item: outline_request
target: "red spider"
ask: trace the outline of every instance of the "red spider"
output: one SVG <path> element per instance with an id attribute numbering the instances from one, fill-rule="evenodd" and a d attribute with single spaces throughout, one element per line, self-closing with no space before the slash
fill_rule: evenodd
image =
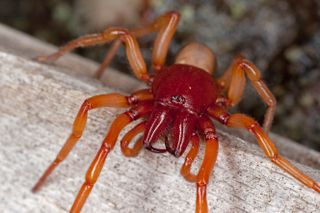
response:
<path id="1" fill-rule="evenodd" d="M 47 62 L 54 61 L 67 52 L 79 47 L 90 46 L 115 41 L 114 45 L 99 69 L 99 74 L 107 65 L 122 41 L 126 46 L 126 53 L 131 67 L 136 77 L 152 87 L 137 91 L 128 97 L 116 93 L 99 95 L 86 99 L 80 109 L 74 122 L 72 133 L 54 160 L 34 187 L 33 192 L 37 191 L 57 165 L 64 160 L 81 136 L 87 120 L 87 112 L 92 109 L 103 107 L 131 107 L 128 111 L 118 115 L 111 125 L 110 129 L 103 142 L 101 147 L 87 172 L 85 180 L 74 202 L 70 212 L 80 212 L 99 175 L 108 154 L 114 147 L 120 131 L 132 121 L 143 118 L 142 122 L 126 133 L 121 142 L 121 150 L 125 156 L 136 156 L 143 147 L 153 152 L 168 152 L 177 157 L 183 154 L 190 142 L 191 146 L 180 172 L 188 181 L 195 182 L 197 187 L 196 198 L 196 213 L 202 213 L 207 212 L 206 190 L 209 178 L 217 158 L 218 148 L 218 141 L 215 131 L 215 126 L 210 119 L 214 119 L 229 127 L 245 128 L 255 136 L 260 146 L 270 160 L 306 186 L 320 193 L 320 184 L 304 174 L 279 155 L 278 151 L 267 135 L 273 118 L 276 103 L 275 98 L 261 79 L 259 70 L 251 63 L 241 56 L 237 57 L 224 75 L 216 80 L 211 75 L 215 69 L 215 58 L 210 49 L 200 43 L 192 43 L 187 45 L 179 52 L 173 65 L 165 67 L 165 60 L 170 42 L 173 36 L 180 18 L 178 12 L 168 12 L 159 17 L 152 23 L 142 28 L 130 31 L 122 28 L 109 28 L 102 33 L 85 36 L 70 42 L 52 55 L 39 57 L 39 61 Z M 265 132 L 255 120 L 243 114 L 228 114 L 227 109 L 237 104 L 242 96 L 246 80 L 245 75 L 247 76 L 263 101 L 268 105 L 263 126 L 264 126 Z M 152 32 L 158 32 L 154 45 L 152 56 L 152 66 L 155 74 L 152 78 L 148 73 L 146 65 L 142 57 L 136 38 Z M 205 141 L 205 150 L 204 159 L 199 170 L 198 174 L 191 174 L 190 168 L 198 152 L 200 138 Z M 167 135 L 165 145 L 162 149 L 154 147 L 154 143 L 158 140 L 161 135 Z M 128 146 L 132 139 L 140 133 L 144 133 L 131 149 Z"/>

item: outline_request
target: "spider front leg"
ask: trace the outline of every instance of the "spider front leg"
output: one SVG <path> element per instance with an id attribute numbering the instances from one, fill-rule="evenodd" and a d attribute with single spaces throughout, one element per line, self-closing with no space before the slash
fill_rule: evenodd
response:
<path id="1" fill-rule="evenodd" d="M 169 12 L 160 16 L 156 20 L 149 24 L 143 27 L 131 30 L 129 31 L 136 37 L 140 37 L 154 32 L 158 33 L 155 40 L 152 53 L 152 66 L 155 71 L 159 71 L 164 64 L 166 58 L 170 43 L 176 30 L 177 26 L 179 22 L 180 16 L 177 12 Z M 96 77 L 99 78 L 107 67 L 117 51 L 120 46 L 120 41 L 118 40 L 114 42 L 111 48 L 106 55 L 102 63 L 98 69 L 96 73 Z"/>
<path id="2" fill-rule="evenodd" d="M 116 54 L 121 44 L 121 40 L 117 39 L 112 45 L 110 49 L 106 54 L 103 60 L 103 61 L 99 67 L 96 71 L 95 74 L 95 78 L 99 79 L 102 75 L 103 73 L 109 65 L 111 61 Z"/>
<path id="3" fill-rule="evenodd" d="M 102 63 L 96 72 L 95 76 L 99 78 L 107 67 L 119 48 L 122 40 L 125 44 L 127 49 L 126 51 L 129 62 L 137 78 L 144 81 L 149 81 L 149 77 L 146 72 L 146 66 L 141 54 L 136 37 L 140 37 L 154 32 L 158 32 L 154 45 L 152 56 L 152 62 L 154 70 L 158 71 L 163 66 L 169 47 L 169 45 L 176 30 L 180 17 L 179 13 L 175 12 L 169 12 L 158 17 L 155 21 L 144 27 L 129 31 L 129 30 L 121 28 L 107 28 L 103 33 L 87 35 L 71 41 L 62 47 L 56 52 L 50 55 L 37 57 L 36 60 L 40 62 L 51 62 L 56 60 L 66 53 L 71 51 L 76 48 L 98 45 L 113 41 L 114 42 L 110 50 L 106 55 Z"/>
<path id="4" fill-rule="evenodd" d="M 268 108 L 265 114 L 263 125 L 265 132 L 268 133 L 272 124 L 274 116 L 276 105 L 276 100 L 274 96 L 268 88 L 261 78 L 261 74 L 258 68 L 249 61 L 245 59 L 241 55 L 234 59 L 232 64 L 223 76 L 218 79 L 219 85 L 224 88 L 229 88 L 228 91 L 227 105 L 232 106 L 238 104 L 243 94 L 244 89 L 246 81 L 245 74 L 247 75 L 253 86 L 263 101 L 263 102 L 267 104 Z"/>
<path id="5" fill-rule="evenodd" d="M 215 128 L 211 120 L 207 117 L 204 116 L 200 119 L 199 124 L 201 132 L 204 136 L 205 140 L 205 153 L 204 158 L 197 176 L 197 190 L 196 209 L 196 213 L 207 213 L 208 211 L 206 195 L 206 190 L 208 182 L 214 166 L 217 159 L 218 151 L 218 140 L 216 135 Z"/>
<path id="6" fill-rule="evenodd" d="M 320 193 L 320 183 L 317 182 L 303 173 L 280 155 L 277 149 L 270 139 L 257 122 L 250 117 L 243 114 L 233 114 L 231 115 L 219 107 L 212 107 L 207 110 L 211 116 L 223 124 L 229 127 L 240 128 L 245 128 L 253 134 L 258 142 L 259 145 L 270 160 L 286 172 L 288 173 L 299 181 L 306 186 Z"/>
<path id="7" fill-rule="evenodd" d="M 204 135 L 205 141 L 205 153 L 204 158 L 197 175 L 191 174 L 190 169 L 193 162 L 198 152 L 199 144 L 199 138 L 196 134 L 191 138 L 192 146 L 181 169 L 181 173 L 185 178 L 187 180 L 191 182 L 196 182 L 197 189 L 196 194 L 196 213 L 207 213 L 208 211 L 206 195 L 206 191 L 207 185 L 215 163 L 217 159 L 218 149 L 218 142 L 215 131 L 215 127 L 209 118 L 202 116 L 199 122 L 200 132 Z"/>
<path id="8" fill-rule="evenodd" d="M 50 165 L 32 189 L 33 193 L 39 190 L 47 178 L 52 172 L 68 155 L 77 142 L 80 138 L 82 134 L 86 124 L 88 111 L 94 109 L 104 107 L 128 107 L 139 102 L 153 99 L 152 98 L 152 94 L 147 90 L 140 90 L 130 96 L 123 96 L 119 94 L 115 93 L 102 95 L 94 96 L 86 100 L 82 105 L 78 113 L 74 122 L 72 132 L 64 145 L 59 152 L 55 159 Z"/>
<path id="9" fill-rule="evenodd" d="M 105 161 L 108 154 L 113 148 L 117 140 L 119 134 L 122 129 L 131 122 L 148 114 L 152 109 L 152 103 L 145 103 L 136 106 L 128 111 L 119 115 L 114 121 L 111 125 L 110 129 L 107 134 L 102 144 L 100 149 L 96 155 L 95 159 L 92 162 L 86 174 L 85 181 L 79 191 L 70 211 L 72 213 L 79 213 L 84 204 L 98 178 L 103 167 Z"/>
<path id="10" fill-rule="evenodd" d="M 40 62 L 51 62 L 56 60 L 66 53 L 71 51 L 76 48 L 90 46 L 107 43 L 115 40 L 120 40 L 125 43 L 126 47 L 126 53 L 128 60 L 133 72 L 137 78 L 143 81 L 148 82 L 150 81 L 150 76 L 148 75 L 146 65 L 141 53 L 138 43 L 136 39 L 132 33 L 125 29 L 121 28 L 109 28 L 101 33 L 97 34 L 87 35 L 74 40 L 63 46 L 56 52 L 50 55 L 46 56 L 41 56 L 35 59 Z M 118 45 L 118 41 L 117 42 L 113 45 Z M 110 55 L 111 59 L 114 56 Z"/>
<path id="11" fill-rule="evenodd" d="M 167 54 L 169 47 L 171 41 L 175 32 L 180 19 L 180 14 L 176 12 L 172 11 L 173 12 L 168 12 L 164 14 L 159 17 L 153 22 L 150 24 L 146 26 L 132 31 L 134 35 L 138 36 L 137 37 L 154 32 L 158 33 L 154 43 L 152 54 L 152 65 L 153 69 L 157 72 L 160 71 L 162 66 L 164 65 Z"/>

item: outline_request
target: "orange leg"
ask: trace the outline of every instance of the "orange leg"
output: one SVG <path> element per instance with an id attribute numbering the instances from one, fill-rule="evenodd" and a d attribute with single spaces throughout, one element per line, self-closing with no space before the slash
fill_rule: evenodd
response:
<path id="1" fill-rule="evenodd" d="M 152 66 L 155 71 L 160 71 L 162 66 L 164 65 L 167 54 L 169 47 L 171 41 L 175 32 L 180 19 L 180 14 L 176 12 L 167 12 L 159 17 L 152 23 L 146 26 L 132 31 L 134 35 L 138 36 L 137 37 L 154 32 L 158 32 L 157 36 L 154 43 L 152 55 Z"/>
<path id="2" fill-rule="evenodd" d="M 199 123 L 201 133 L 204 135 L 206 144 L 205 149 L 205 153 L 204 158 L 197 175 L 191 174 L 190 169 L 193 162 L 195 158 L 198 153 L 199 147 L 199 139 L 198 135 L 194 135 L 191 140 L 192 146 L 189 152 L 186 157 L 185 161 L 181 169 L 181 173 L 183 177 L 187 180 L 191 182 L 196 182 L 197 189 L 196 196 L 196 213 L 207 213 L 208 211 L 206 195 L 206 188 L 215 163 L 217 158 L 218 150 L 218 141 L 216 137 L 215 128 L 213 124 L 210 119 L 206 117 L 202 117 Z"/>
<path id="3" fill-rule="evenodd" d="M 268 133 L 270 129 L 274 116 L 276 105 L 276 99 L 263 81 L 262 82 L 260 70 L 250 62 L 242 57 L 243 56 L 239 56 L 234 59 L 233 63 L 223 76 L 218 79 L 218 84 L 224 88 L 228 88 L 228 96 L 227 105 L 232 106 L 236 105 L 240 100 L 243 94 L 244 89 L 246 81 L 245 74 L 247 75 L 253 86 L 258 93 L 261 98 L 268 106 L 265 116 L 263 126 L 266 132 Z"/>
<path id="4" fill-rule="evenodd" d="M 108 28 L 103 33 L 88 35 L 76 39 L 61 47 L 57 52 L 50 55 L 37 57 L 36 60 L 40 62 L 53 62 L 66 53 L 76 48 L 90 46 L 107 43 L 113 40 L 116 40 L 111 49 L 106 55 L 103 62 L 96 72 L 95 76 L 99 78 L 110 62 L 116 53 L 120 45 L 120 41 L 124 42 L 127 48 L 127 56 L 134 73 L 138 79 L 145 81 L 150 81 L 149 77 L 147 73 L 146 66 L 141 54 L 136 38 L 148 34 L 155 32 L 159 32 L 155 40 L 152 54 L 153 68 L 157 71 L 163 66 L 169 47 L 169 45 L 176 30 L 180 17 L 179 13 L 173 12 L 168 12 L 158 18 L 153 22 L 145 27 L 133 30 L 130 31 L 122 28 Z"/>
<path id="5" fill-rule="evenodd" d="M 41 62 L 49 62 L 54 61 L 66 53 L 76 48 L 81 47 L 91 46 L 95 45 L 102 44 L 116 40 L 121 40 L 126 46 L 126 52 L 128 60 L 133 72 L 137 78 L 146 82 L 150 81 L 150 77 L 147 72 L 147 68 L 145 62 L 143 58 L 137 41 L 133 34 L 127 30 L 122 28 L 109 28 L 101 33 L 97 34 L 93 34 L 84 36 L 77 39 L 73 40 L 64 46 L 63 46 L 56 52 L 50 55 L 46 56 L 41 56 L 36 59 Z M 113 52 L 109 57 L 112 57 Z"/>
<path id="6" fill-rule="evenodd" d="M 206 195 L 206 190 L 209 178 L 212 172 L 214 166 L 217 159 L 218 149 L 218 140 L 216 136 L 215 129 L 214 125 L 210 119 L 206 117 L 202 117 L 199 124 L 202 134 L 204 134 L 206 146 L 205 147 L 205 153 L 204 158 L 199 171 L 197 178 L 197 190 L 196 209 L 196 213 L 207 213 L 208 211 Z"/>
<path id="7" fill-rule="evenodd" d="M 86 100 L 82 105 L 78 113 L 74 122 L 72 132 L 64 145 L 59 152 L 55 159 L 50 165 L 32 189 L 33 193 L 39 190 L 47 178 L 58 165 L 64 160 L 80 138 L 82 134 L 86 124 L 87 118 L 87 114 L 89 110 L 103 107 L 128 107 L 140 101 L 152 99 L 147 90 L 140 90 L 130 96 L 126 97 L 116 93 L 102 95 L 94 96 Z"/>
<path id="8" fill-rule="evenodd" d="M 132 105 L 145 101 L 149 101 L 153 100 L 153 95 L 151 89 L 142 89 L 140 90 L 139 90 L 131 94 L 131 96 L 128 96 L 127 99 L 129 104 Z"/>
<path id="9" fill-rule="evenodd" d="M 80 189 L 71 209 L 70 212 L 79 213 L 90 193 L 102 169 L 107 156 L 114 146 L 117 138 L 120 132 L 125 126 L 131 122 L 131 118 L 125 112 L 117 117 L 111 125 L 109 132 L 104 140 L 100 149 L 96 155 L 95 159 L 92 162 L 86 174 L 85 182 Z"/>
<path id="10" fill-rule="evenodd" d="M 222 109 L 218 107 L 213 107 L 208 110 L 209 114 L 214 118 L 221 122 L 221 123 L 230 127 L 239 128 L 246 128 L 255 136 L 257 140 L 259 145 L 270 160 L 286 172 L 288 173 L 299 181 L 306 186 L 320 193 L 320 183 L 317 182 L 303 173 L 280 155 L 277 149 L 265 132 L 262 129 L 258 123 L 251 118 L 243 114 L 235 114 L 231 115 L 226 112 Z"/>
<path id="11" fill-rule="evenodd" d="M 177 26 L 179 22 L 180 16 L 177 12 L 168 12 L 159 17 L 153 22 L 143 27 L 135 29 L 129 31 L 136 37 L 140 37 L 154 32 L 158 32 L 157 36 L 154 43 L 152 57 L 152 63 L 154 71 L 159 71 L 164 64 L 166 58 L 170 43 L 176 30 Z M 99 68 L 96 73 L 96 77 L 100 77 L 116 53 L 121 43 L 116 41 L 107 54 L 103 62 Z"/>
<path id="12" fill-rule="evenodd" d="M 128 132 L 126 133 L 121 141 L 121 150 L 124 155 L 128 157 L 133 157 L 138 155 L 143 146 L 143 139 L 141 136 L 134 145 L 132 149 L 128 147 L 133 138 L 140 133 L 142 133 L 145 129 L 145 122 L 141 122 Z"/>
<path id="13" fill-rule="evenodd" d="M 98 80 L 101 77 L 104 71 L 109 65 L 111 61 L 116 54 L 121 44 L 121 40 L 116 40 L 112 45 L 110 49 L 107 53 L 102 63 L 96 71 L 95 74 L 95 76 Z"/>
<path id="14" fill-rule="evenodd" d="M 185 161 L 182 167 L 181 168 L 181 175 L 188 181 L 192 182 L 196 182 L 197 178 L 197 175 L 191 173 L 190 169 L 191 169 L 192 164 L 196 157 L 198 153 L 199 149 L 199 137 L 198 135 L 194 135 L 191 139 L 192 146 L 187 155 L 185 159 Z"/>
<path id="15" fill-rule="evenodd" d="M 120 132 L 126 125 L 135 120 L 144 116 L 150 112 L 152 108 L 152 104 L 148 103 L 139 105 L 126 112 L 119 115 L 114 121 L 111 125 L 110 129 L 103 142 L 100 149 L 96 155 L 95 159 L 92 162 L 86 174 L 85 181 L 79 191 L 75 200 L 71 208 L 70 212 L 75 213 L 79 213 L 83 206 L 93 187 L 97 180 L 103 167 L 105 161 L 108 154 L 113 148 L 117 140 L 118 136 Z"/>

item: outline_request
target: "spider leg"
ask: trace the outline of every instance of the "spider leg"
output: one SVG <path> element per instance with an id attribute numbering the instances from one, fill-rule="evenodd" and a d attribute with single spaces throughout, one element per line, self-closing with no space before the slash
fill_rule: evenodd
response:
<path id="1" fill-rule="evenodd" d="M 205 153 L 204 158 L 197 176 L 197 190 L 196 209 L 196 213 L 207 213 L 208 211 L 206 195 L 206 190 L 209 178 L 212 172 L 214 166 L 217 159 L 218 149 L 218 140 L 216 136 L 215 128 L 212 122 L 208 117 L 204 116 L 200 119 L 199 123 L 200 129 L 205 138 Z"/>
<path id="2" fill-rule="evenodd" d="M 191 166 L 195 158 L 198 153 L 199 147 L 199 136 L 194 134 L 191 140 L 192 146 L 185 159 L 185 161 L 181 169 L 181 173 L 184 178 L 188 181 L 192 182 L 196 182 L 197 189 L 196 196 L 196 213 L 207 213 L 208 211 L 206 195 L 206 188 L 212 171 L 217 158 L 218 150 L 218 142 L 215 131 L 215 128 L 211 120 L 208 117 L 204 116 L 200 118 L 199 124 L 201 133 L 204 135 L 205 141 L 205 153 L 204 158 L 197 175 L 192 174 L 190 171 Z"/>
<path id="3" fill-rule="evenodd" d="M 286 172 L 288 173 L 299 181 L 306 186 L 320 193 L 320 183 L 317 182 L 303 173 L 280 155 L 277 149 L 270 139 L 260 126 L 255 120 L 250 117 L 243 114 L 233 114 L 231 115 L 219 107 L 212 107 L 207 110 L 211 116 L 223 124 L 229 127 L 240 128 L 245 128 L 251 132 L 255 136 L 258 143 L 268 158 L 274 163 Z"/>
<path id="4" fill-rule="evenodd" d="M 107 28 L 104 32 L 96 34 L 87 35 L 71 41 L 65 45 L 61 47 L 58 51 L 50 55 L 46 56 L 41 56 L 35 59 L 40 62 L 51 62 L 56 60 L 60 57 L 66 53 L 71 51 L 76 48 L 81 47 L 92 46 L 109 42 L 116 40 L 120 40 L 125 43 L 126 48 L 126 52 L 128 60 L 133 72 L 137 78 L 146 82 L 150 81 L 150 77 L 147 72 L 147 68 L 139 47 L 139 45 L 135 37 L 131 32 L 126 29 L 122 28 Z M 112 54 L 115 54 L 117 48 L 113 48 L 116 49 L 112 51 L 108 57 L 112 58 Z M 117 46 L 118 41 L 116 41 L 114 45 Z M 104 62 L 106 63 L 107 58 Z"/>
<path id="5" fill-rule="evenodd" d="M 218 79 L 218 84 L 224 88 L 228 88 L 228 97 L 226 101 L 230 107 L 238 104 L 243 94 L 244 89 L 246 81 L 245 74 L 246 74 L 256 91 L 257 91 L 263 102 L 267 104 L 268 108 L 265 114 L 264 120 L 263 127 L 266 133 L 268 133 L 270 129 L 274 116 L 276 105 L 276 100 L 274 96 L 268 88 L 261 78 L 261 74 L 258 68 L 249 61 L 245 59 L 241 55 L 234 59 L 232 65 L 228 69 L 223 76 Z"/>
<path id="6" fill-rule="evenodd" d="M 140 133 L 142 133 L 145 129 L 145 120 L 137 125 L 132 129 L 125 134 L 121 141 L 121 150 L 124 155 L 128 157 L 133 157 L 137 155 L 143 147 L 143 137 L 140 137 L 136 142 L 133 147 L 134 148 L 130 148 L 128 147 L 133 138 Z"/>
<path id="7" fill-rule="evenodd" d="M 117 116 L 117 117 L 113 122 L 110 127 L 109 131 L 103 141 L 100 149 L 96 155 L 89 168 L 86 174 L 85 178 L 85 182 L 83 183 L 73 204 L 70 211 L 75 213 L 80 211 L 84 204 L 91 191 L 99 176 L 107 156 L 114 146 L 116 142 L 120 132 L 123 128 L 131 122 L 135 120 L 144 116 L 150 112 L 152 108 L 152 103 L 145 103 L 136 106 L 128 111 Z"/>
<path id="8" fill-rule="evenodd" d="M 70 212 L 75 213 L 79 213 L 84 204 L 99 176 L 102 169 L 107 156 L 114 146 L 117 140 L 119 134 L 122 129 L 131 122 L 135 120 L 144 116 L 150 112 L 152 108 L 152 104 L 148 103 L 144 103 L 146 104 L 141 104 L 136 106 L 128 111 L 117 116 L 111 125 L 110 129 L 102 143 L 101 147 L 86 173 L 85 181 L 80 189 L 74 202 L 71 208 Z"/>
<path id="9" fill-rule="evenodd" d="M 154 71 L 159 71 L 164 64 L 166 58 L 170 43 L 176 30 L 179 20 L 180 15 L 175 12 L 169 12 L 162 15 L 152 22 L 143 27 L 131 30 L 129 31 L 136 37 L 141 37 L 147 34 L 153 33 L 154 32 L 158 32 L 157 36 L 155 40 L 152 55 L 152 63 Z M 116 53 L 120 45 L 120 41 L 115 41 L 111 48 L 106 55 L 103 62 L 96 72 L 96 77 L 99 78 L 110 62 Z"/>
<path id="10" fill-rule="evenodd" d="M 58 165 L 64 160 L 80 138 L 82 134 L 86 124 L 88 111 L 94 109 L 104 107 L 128 107 L 138 102 L 152 99 L 152 97 L 148 90 L 141 90 L 134 93 L 130 96 L 123 96 L 119 94 L 115 93 L 94 96 L 84 101 L 75 119 L 72 132 L 62 148 L 57 155 L 55 159 L 46 170 L 40 178 L 32 189 L 33 193 L 39 190 L 47 178 Z"/>
<path id="11" fill-rule="evenodd" d="M 173 12 L 168 12 L 158 17 L 155 21 L 144 27 L 137 29 L 133 30 L 132 32 L 135 36 L 140 37 L 140 36 L 154 32 L 157 32 L 157 36 L 154 43 L 152 54 L 152 65 L 153 69 L 157 72 L 160 71 L 161 67 L 164 65 L 167 54 L 169 47 L 171 41 L 175 32 L 180 19 L 180 14 L 176 12 L 172 11 Z"/>
<path id="12" fill-rule="evenodd" d="M 169 47 L 170 43 L 178 25 L 180 16 L 179 13 L 173 12 L 169 12 L 158 17 L 155 21 L 144 27 L 132 30 L 128 30 L 123 28 L 109 28 L 101 33 L 82 36 L 77 39 L 71 41 L 62 47 L 56 52 L 50 55 L 36 57 L 36 60 L 40 62 L 51 62 L 56 60 L 66 53 L 72 51 L 74 48 L 92 46 L 102 44 L 115 40 L 115 41 L 106 55 L 102 63 L 96 72 L 95 77 L 99 78 L 117 52 L 122 40 L 124 42 L 127 48 L 126 53 L 132 69 L 137 78 L 144 81 L 148 81 L 150 80 L 145 63 L 142 57 L 141 52 L 136 37 L 140 37 L 154 32 L 159 32 L 155 40 L 152 56 L 153 66 L 154 70 L 158 71 L 163 66 Z"/>
<path id="13" fill-rule="evenodd" d="M 186 156 L 184 163 L 181 168 L 180 172 L 181 174 L 187 181 L 194 182 L 197 180 L 197 175 L 191 173 L 190 169 L 191 169 L 192 164 L 196 157 L 198 153 L 199 149 L 199 136 L 195 134 L 195 135 L 192 136 L 191 141 L 192 146 Z"/>
<path id="14" fill-rule="evenodd" d="M 116 54 L 121 44 L 121 40 L 117 39 L 119 40 L 114 41 L 114 42 L 111 47 L 110 50 L 108 50 L 103 60 L 103 61 L 99 67 L 96 71 L 95 74 L 95 78 L 100 79 L 103 73 L 109 65 L 111 61 Z"/>

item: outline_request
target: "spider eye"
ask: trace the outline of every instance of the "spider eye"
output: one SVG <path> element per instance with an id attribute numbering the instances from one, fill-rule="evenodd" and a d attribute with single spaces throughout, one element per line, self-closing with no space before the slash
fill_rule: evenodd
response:
<path id="1" fill-rule="evenodd" d="M 184 97 L 179 95 L 175 95 L 177 96 L 172 96 L 171 98 L 171 102 L 179 104 L 184 104 L 186 101 Z"/>

